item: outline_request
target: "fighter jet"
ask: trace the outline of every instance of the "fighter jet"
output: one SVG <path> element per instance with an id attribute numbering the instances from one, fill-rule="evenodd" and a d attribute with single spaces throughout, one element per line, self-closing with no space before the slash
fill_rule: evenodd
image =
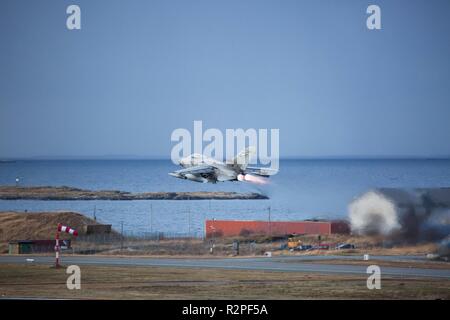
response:
<path id="1" fill-rule="evenodd" d="M 250 158 L 255 152 L 255 147 L 250 147 L 241 151 L 232 161 L 226 162 L 221 161 L 199 154 L 192 154 L 180 160 L 179 164 L 184 168 L 170 173 L 168 174 L 174 177 L 204 183 L 214 183 L 226 181 L 241 181 L 252 182 L 258 184 L 264 184 L 268 181 L 265 179 L 277 172 L 275 170 L 267 168 L 249 167 L 248 164 Z"/>

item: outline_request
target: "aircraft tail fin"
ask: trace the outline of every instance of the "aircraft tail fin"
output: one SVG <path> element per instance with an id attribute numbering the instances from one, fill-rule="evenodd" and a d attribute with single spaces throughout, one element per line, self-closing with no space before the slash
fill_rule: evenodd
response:
<path id="1" fill-rule="evenodd" d="M 252 146 L 249 147 L 244 149 L 235 157 L 233 161 L 235 165 L 239 166 L 242 170 L 245 170 L 248 164 L 251 157 L 256 154 L 256 148 Z"/>

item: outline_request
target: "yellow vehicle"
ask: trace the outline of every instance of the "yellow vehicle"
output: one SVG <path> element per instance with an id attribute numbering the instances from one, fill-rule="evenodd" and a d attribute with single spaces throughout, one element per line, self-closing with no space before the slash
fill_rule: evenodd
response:
<path id="1" fill-rule="evenodd" d="M 296 248 L 301 245 L 302 245 L 302 241 L 298 239 L 294 236 L 292 236 L 288 238 L 288 244 L 287 242 L 288 249 L 292 249 Z"/>

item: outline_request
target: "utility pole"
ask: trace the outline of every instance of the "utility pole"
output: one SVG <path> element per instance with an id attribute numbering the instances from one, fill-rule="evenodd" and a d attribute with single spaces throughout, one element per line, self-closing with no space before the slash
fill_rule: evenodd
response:
<path id="1" fill-rule="evenodd" d="M 153 228 L 153 213 L 152 204 L 150 204 L 150 235 L 152 238 Z"/>
<path id="2" fill-rule="evenodd" d="M 191 215 L 190 206 L 188 206 L 188 231 L 189 229 L 188 233 L 188 237 L 192 236 L 191 235 Z"/>
<path id="3" fill-rule="evenodd" d="M 271 224 L 271 208 L 269 205 L 268 210 L 268 219 L 269 229 L 269 233 L 270 237 L 272 235 Z"/>
<path id="4" fill-rule="evenodd" d="M 212 236 L 210 242 L 210 254 L 213 254 L 214 253 L 215 241 L 215 228 L 214 226 L 215 218 L 212 218 L 212 226 L 211 224 Z"/>
<path id="5" fill-rule="evenodd" d="M 188 212 L 188 237 L 190 237 L 191 229 L 191 224 L 190 209 L 190 205 L 188 202 L 188 208 L 187 206 Z M 190 196 L 188 196 L 188 201 L 190 200 Z"/>
<path id="6" fill-rule="evenodd" d="M 123 221 L 120 221 L 121 225 L 121 252 L 123 249 Z"/>

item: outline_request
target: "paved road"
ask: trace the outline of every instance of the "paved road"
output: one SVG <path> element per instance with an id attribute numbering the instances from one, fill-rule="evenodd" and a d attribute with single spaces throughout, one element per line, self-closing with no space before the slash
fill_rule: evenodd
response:
<path id="1" fill-rule="evenodd" d="M 343 265 L 319 263 L 314 263 L 314 260 L 343 259 L 361 259 L 361 257 L 353 256 L 313 256 L 245 258 L 222 258 L 214 259 L 198 258 L 194 259 L 184 258 L 145 258 L 123 257 L 88 256 L 64 256 L 63 261 L 64 266 L 73 264 L 82 265 L 134 266 L 174 267 L 197 268 L 210 268 L 244 270 L 275 271 L 292 272 L 308 272 L 326 274 L 362 274 L 366 275 L 366 267 L 357 265 Z M 448 269 L 437 269 L 394 267 L 381 267 L 382 275 L 401 277 L 428 277 L 450 279 L 450 264 Z M 26 259 L 35 259 L 32 263 L 45 264 L 53 264 L 54 257 L 44 256 L 26 256 L 0 256 L 0 264 L 4 263 L 17 264 L 29 264 Z M 373 256 L 372 259 L 389 261 L 398 260 L 419 260 L 423 257 L 411 257 Z"/>

